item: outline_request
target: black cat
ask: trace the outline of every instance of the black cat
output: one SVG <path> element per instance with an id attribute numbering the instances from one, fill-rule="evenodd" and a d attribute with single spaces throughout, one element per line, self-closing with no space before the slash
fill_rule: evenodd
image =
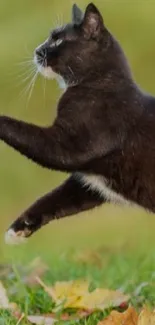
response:
<path id="1" fill-rule="evenodd" d="M 131 203 L 139 205 L 151 211 L 155 212 L 155 98 L 143 93 L 138 87 L 133 79 L 124 54 L 119 44 L 106 28 L 100 13 L 94 4 L 89 4 L 84 14 L 75 4 L 73 8 L 73 17 L 71 23 L 53 31 L 45 42 L 35 50 L 35 60 L 39 71 L 47 78 L 56 77 L 66 85 L 66 90 L 59 101 L 57 116 L 52 126 L 46 127 L 36 126 L 4 116 L 0 116 L 0 139 L 8 144 L 30 159 L 46 168 L 69 172 L 73 174 L 62 185 L 36 202 L 13 223 L 6 234 L 7 242 L 15 242 L 29 236 L 43 225 L 56 218 L 60 218 L 78 213 L 82 211 L 96 207 L 107 201 L 119 203 Z"/>

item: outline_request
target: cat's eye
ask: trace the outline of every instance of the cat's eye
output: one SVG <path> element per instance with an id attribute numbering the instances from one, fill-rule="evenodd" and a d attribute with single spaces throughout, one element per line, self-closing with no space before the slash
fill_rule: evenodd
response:
<path id="1" fill-rule="evenodd" d="M 31 223 L 29 221 L 25 220 L 24 222 L 26 226 L 30 226 Z"/>
<path id="2" fill-rule="evenodd" d="M 62 39 L 58 39 L 55 43 L 57 47 L 58 46 L 61 45 L 63 41 Z"/>
<path id="3" fill-rule="evenodd" d="M 58 39 L 55 41 L 51 43 L 53 44 L 50 44 L 51 49 L 52 48 L 60 46 L 63 42 L 63 40 L 62 39 Z"/>

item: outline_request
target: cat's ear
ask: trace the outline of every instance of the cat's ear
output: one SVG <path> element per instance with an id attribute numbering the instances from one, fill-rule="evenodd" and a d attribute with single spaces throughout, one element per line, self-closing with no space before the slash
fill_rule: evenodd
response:
<path id="1" fill-rule="evenodd" d="M 83 19 L 84 15 L 80 8 L 75 4 L 74 4 L 72 8 L 72 20 L 73 24 L 77 25 L 81 24 Z"/>
<path id="2" fill-rule="evenodd" d="M 86 35 L 88 37 L 98 38 L 101 34 L 104 28 L 104 24 L 103 19 L 101 14 L 97 8 L 93 3 L 90 3 L 87 7 L 85 13 L 83 21 L 83 28 Z"/>

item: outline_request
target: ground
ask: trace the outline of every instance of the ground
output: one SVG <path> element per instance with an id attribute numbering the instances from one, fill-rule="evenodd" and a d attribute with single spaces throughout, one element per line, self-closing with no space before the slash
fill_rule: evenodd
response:
<path id="1" fill-rule="evenodd" d="M 57 256 L 53 257 L 46 255 L 45 261 L 49 267 L 47 273 L 43 276 L 43 280 L 48 284 L 52 285 L 56 281 L 76 279 L 88 279 L 91 283 L 93 287 L 101 287 L 115 289 L 120 289 L 127 293 L 131 294 L 131 298 L 130 303 L 138 310 L 145 304 L 152 306 L 154 305 L 155 297 L 154 283 L 155 277 L 155 271 L 154 267 L 155 263 L 155 255 L 152 248 L 146 253 L 135 253 L 126 246 L 118 248 L 114 247 L 108 248 L 104 247 L 93 250 L 86 250 L 82 252 L 69 251 L 66 253 L 58 257 Z M 6 279 L 4 274 L 3 282 L 8 289 L 10 299 L 18 304 L 25 315 L 46 314 L 51 312 L 52 306 L 52 300 L 44 290 L 38 286 L 38 287 L 31 288 L 23 284 L 24 278 L 23 273 L 24 268 L 13 263 L 13 271 Z M 75 323 L 77 324 L 93 325 L 97 324 L 99 319 L 103 319 L 103 317 L 111 311 L 107 311 L 104 313 L 95 313 L 88 318 Z M 17 321 L 7 312 L 0 312 L 0 325 L 16 325 Z M 70 322 L 61 321 L 57 324 L 74 324 L 75 320 Z M 29 324 L 24 320 L 20 323 L 23 325 Z"/>

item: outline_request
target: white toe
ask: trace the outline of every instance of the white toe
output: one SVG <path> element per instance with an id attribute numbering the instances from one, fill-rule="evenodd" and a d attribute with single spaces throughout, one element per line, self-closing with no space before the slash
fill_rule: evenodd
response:
<path id="1" fill-rule="evenodd" d="M 19 231 L 21 232 L 16 232 L 12 229 L 10 229 L 6 232 L 5 237 L 5 242 L 10 245 L 17 245 L 25 242 L 26 240 L 24 233 L 25 232 Z"/>

